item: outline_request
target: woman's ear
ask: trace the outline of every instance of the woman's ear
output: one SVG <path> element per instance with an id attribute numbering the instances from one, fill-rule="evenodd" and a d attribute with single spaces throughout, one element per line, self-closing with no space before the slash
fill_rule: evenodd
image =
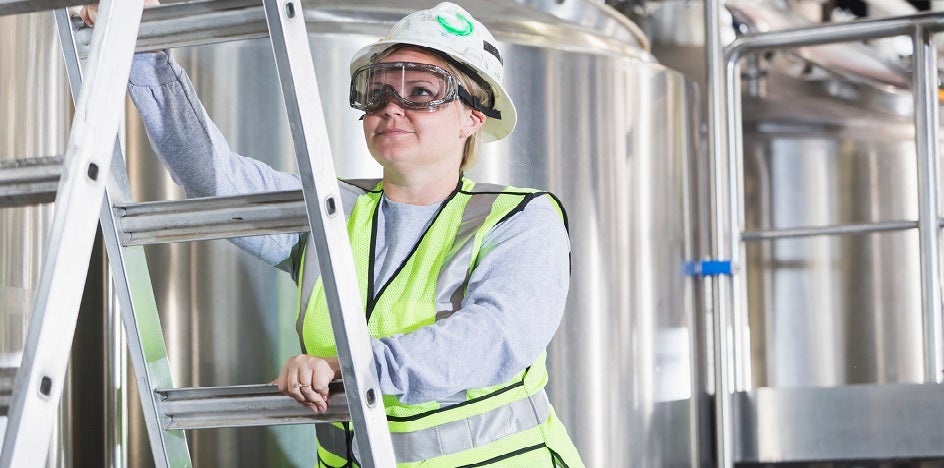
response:
<path id="1" fill-rule="evenodd" d="M 463 112 L 463 124 L 460 130 L 460 136 L 463 138 L 468 138 L 481 128 L 484 124 L 487 117 L 480 111 L 474 108 L 463 106 L 465 112 Z"/>

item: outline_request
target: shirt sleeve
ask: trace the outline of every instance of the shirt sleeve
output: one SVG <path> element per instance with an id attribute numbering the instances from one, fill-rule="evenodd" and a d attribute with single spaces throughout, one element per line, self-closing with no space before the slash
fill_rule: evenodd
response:
<path id="1" fill-rule="evenodd" d="M 187 73 L 165 52 L 136 54 L 133 60 L 129 88 L 129 93 L 142 118 L 150 142 L 158 157 L 167 168 L 173 180 L 183 188 L 189 198 L 233 195 L 246 193 L 300 189 L 301 185 L 297 175 L 278 171 L 257 160 L 242 156 L 232 151 L 219 129 L 210 118 L 196 94 Z M 292 267 L 291 255 L 298 252 L 299 234 L 280 234 L 230 239 L 233 243 L 271 265 L 290 271 Z"/>
<path id="2" fill-rule="evenodd" d="M 473 271 L 461 308 L 449 317 L 410 333 L 371 340 L 383 394 L 398 396 L 402 403 L 413 404 L 446 399 L 468 389 L 487 387 L 506 382 L 531 364 L 545 350 L 561 322 L 569 286 L 570 268 L 570 247 L 568 235 L 562 219 L 548 197 L 537 197 L 522 211 L 494 228 L 483 242 L 479 265 Z"/>

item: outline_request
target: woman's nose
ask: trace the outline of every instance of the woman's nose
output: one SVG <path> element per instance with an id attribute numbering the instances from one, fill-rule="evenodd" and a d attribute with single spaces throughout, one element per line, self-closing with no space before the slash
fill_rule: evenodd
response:
<path id="1" fill-rule="evenodd" d="M 388 93 L 386 101 L 382 108 L 382 112 L 386 115 L 393 116 L 400 116 L 404 115 L 404 110 L 393 96 Z"/>

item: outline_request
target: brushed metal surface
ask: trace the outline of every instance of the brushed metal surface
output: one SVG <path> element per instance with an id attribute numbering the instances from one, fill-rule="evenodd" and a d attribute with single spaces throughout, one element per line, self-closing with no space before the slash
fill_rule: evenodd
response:
<path id="1" fill-rule="evenodd" d="M 944 457 L 944 432 L 937 430 L 944 415 L 944 386 L 937 384 L 886 384 L 882 385 L 859 385 L 824 388 L 758 388 L 735 394 L 736 421 L 735 434 L 737 440 L 735 457 L 738 462 L 769 463 L 823 461 L 912 459 Z"/>
<path id="2" fill-rule="evenodd" d="M 922 381 L 921 294 L 916 230 L 851 236 L 789 239 L 748 244 L 748 275 L 754 385 L 776 387 L 828 386 L 876 383 L 916 383 Z M 917 172 L 912 128 L 909 118 L 883 114 L 834 100 L 828 101 L 804 95 L 805 89 L 778 79 L 763 100 L 745 99 L 745 168 L 748 230 L 817 225 L 866 223 L 917 219 Z"/>

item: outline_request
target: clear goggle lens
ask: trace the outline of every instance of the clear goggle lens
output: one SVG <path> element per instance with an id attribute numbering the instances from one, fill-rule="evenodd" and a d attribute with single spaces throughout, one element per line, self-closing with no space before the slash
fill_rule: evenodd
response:
<path id="1" fill-rule="evenodd" d="M 435 111 L 458 97 L 458 83 L 455 77 L 445 70 L 435 65 L 406 62 L 394 62 L 367 65 L 355 71 L 351 79 L 350 106 L 366 113 L 376 112 L 387 104 L 393 98 L 401 108 L 412 110 Z"/>

